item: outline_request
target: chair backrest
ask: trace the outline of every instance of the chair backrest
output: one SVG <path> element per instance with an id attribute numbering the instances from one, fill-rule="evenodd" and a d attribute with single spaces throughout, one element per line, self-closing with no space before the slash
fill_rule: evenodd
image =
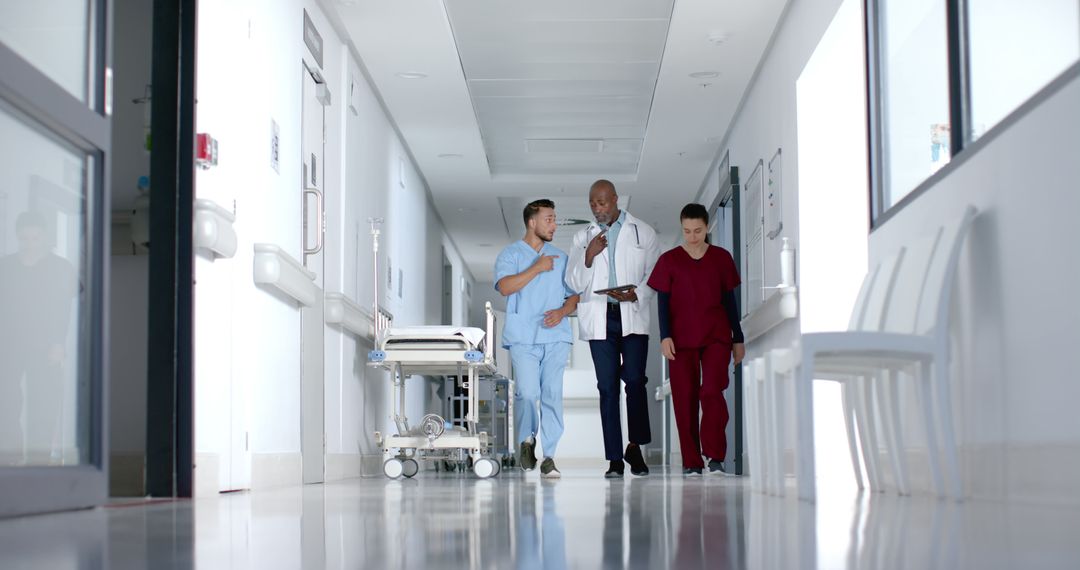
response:
<path id="1" fill-rule="evenodd" d="M 871 331 L 877 331 L 882 329 L 886 306 L 894 286 L 898 268 L 905 263 L 906 248 L 902 247 L 898 250 L 886 256 L 879 262 L 874 271 L 875 276 L 872 280 L 863 305 L 860 319 L 856 325 L 856 330 Z M 864 294 L 860 291 L 860 297 Z"/>
<path id="2" fill-rule="evenodd" d="M 916 317 L 918 313 L 920 297 L 924 288 L 927 273 L 937 252 L 941 234 L 941 227 L 936 227 L 930 233 L 922 235 L 907 246 L 904 262 L 898 272 L 894 286 L 888 300 L 883 330 L 888 332 L 910 334 L 915 333 Z"/>
<path id="3" fill-rule="evenodd" d="M 866 274 L 862 283 L 849 320 L 848 330 L 857 330 L 862 322 L 865 309 L 866 302 L 880 269 L 880 264 L 871 268 Z"/>
<path id="4" fill-rule="evenodd" d="M 963 242 L 977 213 L 976 207 L 968 206 L 961 216 L 949 220 L 942 228 L 941 242 L 938 248 L 939 254 L 935 256 L 928 268 L 916 317 L 915 332 L 919 334 L 927 334 L 947 330 L 951 295 Z"/>

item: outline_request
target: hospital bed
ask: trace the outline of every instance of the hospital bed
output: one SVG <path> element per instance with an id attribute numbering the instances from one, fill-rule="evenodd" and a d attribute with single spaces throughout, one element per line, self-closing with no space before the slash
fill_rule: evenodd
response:
<path id="1" fill-rule="evenodd" d="M 368 355 L 368 367 L 388 370 L 393 385 L 394 419 L 397 433 L 389 436 L 375 431 L 376 444 L 383 450 L 383 473 L 389 478 L 412 477 L 419 472 L 419 460 L 458 460 L 471 459 L 473 472 L 480 478 L 494 477 L 500 470 L 500 463 L 491 450 L 493 442 L 489 433 L 478 430 L 478 387 L 482 377 L 493 378 L 497 373 L 495 358 L 495 316 L 489 301 L 486 305 L 486 328 L 431 326 L 382 328 L 377 320 L 374 333 L 375 347 Z M 426 414 L 417 425 L 411 425 L 405 414 L 405 379 L 412 375 L 456 376 L 466 403 L 463 425 L 453 425 L 437 414 Z M 372 231 L 375 255 L 377 261 L 378 237 L 377 221 L 372 220 Z M 376 284 L 375 314 L 380 314 Z M 507 415 L 508 425 L 513 420 Z"/>

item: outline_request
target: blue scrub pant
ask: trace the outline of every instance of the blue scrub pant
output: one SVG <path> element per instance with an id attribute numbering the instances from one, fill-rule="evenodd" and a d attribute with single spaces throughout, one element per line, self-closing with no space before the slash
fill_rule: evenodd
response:
<path id="1" fill-rule="evenodd" d="M 518 444 L 540 432 L 545 457 L 554 457 L 556 448 L 564 429 L 562 396 L 563 392 L 563 375 L 571 344 L 563 342 L 529 345 L 512 345 L 509 349 L 514 371 L 515 389 L 515 406 L 514 410 L 516 437 Z"/>
<path id="2" fill-rule="evenodd" d="M 651 443 L 651 432 L 649 419 L 646 368 L 648 349 L 648 335 L 634 334 L 623 336 L 619 306 L 611 303 L 607 312 L 606 339 L 589 341 L 597 379 L 597 385 L 600 396 L 600 408 L 604 439 L 606 460 L 618 461 L 623 459 L 623 446 L 619 390 L 621 378 L 625 385 L 629 442 L 641 445 Z"/>

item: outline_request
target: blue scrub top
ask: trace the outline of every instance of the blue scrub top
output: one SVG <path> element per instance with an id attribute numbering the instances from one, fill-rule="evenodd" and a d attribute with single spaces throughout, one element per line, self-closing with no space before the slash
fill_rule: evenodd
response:
<path id="1" fill-rule="evenodd" d="M 507 314 L 502 336 L 503 347 L 508 348 L 512 345 L 544 344 L 558 342 L 573 343 L 569 318 L 565 318 L 555 327 L 550 328 L 543 326 L 544 312 L 563 307 L 566 298 L 577 293 L 566 287 L 565 279 L 567 254 L 546 242 L 538 253 L 522 239 L 504 248 L 495 262 L 495 286 L 498 291 L 498 283 L 502 278 L 518 274 L 529 268 L 540 255 L 557 256 L 553 270 L 538 274 L 521 290 L 507 297 Z"/>

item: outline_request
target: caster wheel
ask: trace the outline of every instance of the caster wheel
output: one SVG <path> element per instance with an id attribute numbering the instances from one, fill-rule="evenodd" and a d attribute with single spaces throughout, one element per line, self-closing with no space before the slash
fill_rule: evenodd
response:
<path id="1" fill-rule="evenodd" d="M 392 479 L 400 478 L 404 474 L 405 468 L 404 464 L 400 459 L 392 458 L 385 461 L 383 465 L 383 471 L 385 476 Z"/>
<path id="2" fill-rule="evenodd" d="M 492 477 L 499 472 L 498 464 L 493 460 L 487 458 L 483 458 L 473 462 L 473 470 L 477 477 L 484 479 Z"/>
<path id="3" fill-rule="evenodd" d="M 419 470 L 419 466 L 417 461 L 413 459 L 410 458 L 402 460 L 403 468 L 403 476 L 407 478 L 411 478 L 417 474 Z"/>

